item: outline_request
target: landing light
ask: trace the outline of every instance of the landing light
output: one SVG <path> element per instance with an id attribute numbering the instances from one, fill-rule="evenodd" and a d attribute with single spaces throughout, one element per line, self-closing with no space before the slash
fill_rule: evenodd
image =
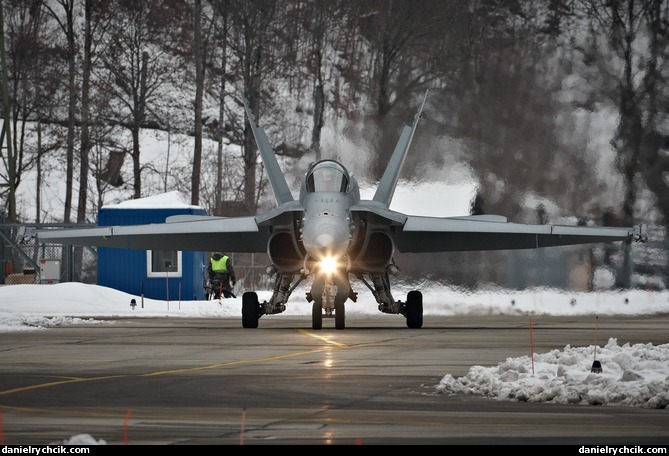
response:
<path id="1" fill-rule="evenodd" d="M 320 264 L 322 272 L 326 273 L 327 274 L 331 274 L 336 272 L 337 264 L 336 259 L 332 257 L 326 257 L 321 260 Z"/>

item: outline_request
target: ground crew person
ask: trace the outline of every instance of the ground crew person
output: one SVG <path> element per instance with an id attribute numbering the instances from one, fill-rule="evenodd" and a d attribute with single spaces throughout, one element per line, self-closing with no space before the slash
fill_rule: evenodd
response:
<path id="1" fill-rule="evenodd" d="M 225 298 L 235 297 L 230 284 L 235 287 L 236 283 L 236 279 L 231 259 L 226 255 L 224 253 L 216 252 L 211 257 L 208 269 L 210 282 L 213 294 L 214 294 L 214 299 L 220 299 L 222 293 Z"/>

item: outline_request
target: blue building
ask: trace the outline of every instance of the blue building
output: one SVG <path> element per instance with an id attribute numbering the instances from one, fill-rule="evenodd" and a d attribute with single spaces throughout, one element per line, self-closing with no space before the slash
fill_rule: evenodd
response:
<path id="1" fill-rule="evenodd" d="M 98 247 L 98 284 L 135 295 L 153 299 L 174 301 L 179 300 L 206 300 L 205 288 L 206 272 L 205 264 L 206 256 L 205 252 L 191 252 L 170 250 L 152 251 Z M 206 211 L 198 206 L 187 205 L 180 201 L 178 191 L 126 202 L 111 206 L 103 206 L 98 213 L 98 226 L 133 225 L 165 222 L 167 217 L 175 215 L 207 215 Z"/>

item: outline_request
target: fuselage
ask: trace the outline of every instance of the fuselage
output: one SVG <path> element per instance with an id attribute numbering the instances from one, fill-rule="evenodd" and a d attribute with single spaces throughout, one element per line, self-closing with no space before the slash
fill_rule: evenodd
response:
<path id="1" fill-rule="evenodd" d="M 327 261 L 341 263 L 349 252 L 352 244 L 352 238 L 355 228 L 351 215 L 350 208 L 360 200 L 358 184 L 341 164 L 333 160 L 323 160 L 314 164 L 308 171 L 300 193 L 300 202 L 304 209 L 303 218 L 301 222 L 300 238 L 309 258 L 318 262 Z"/>

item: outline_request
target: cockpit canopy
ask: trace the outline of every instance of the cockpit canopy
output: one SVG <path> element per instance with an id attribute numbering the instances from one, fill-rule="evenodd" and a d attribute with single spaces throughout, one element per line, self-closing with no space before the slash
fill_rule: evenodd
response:
<path id="1" fill-rule="evenodd" d="M 314 164 L 309 171 L 306 180 L 306 188 L 308 192 L 339 192 L 346 193 L 348 189 L 350 180 L 347 170 L 340 164 L 333 160 L 323 160 Z"/>

